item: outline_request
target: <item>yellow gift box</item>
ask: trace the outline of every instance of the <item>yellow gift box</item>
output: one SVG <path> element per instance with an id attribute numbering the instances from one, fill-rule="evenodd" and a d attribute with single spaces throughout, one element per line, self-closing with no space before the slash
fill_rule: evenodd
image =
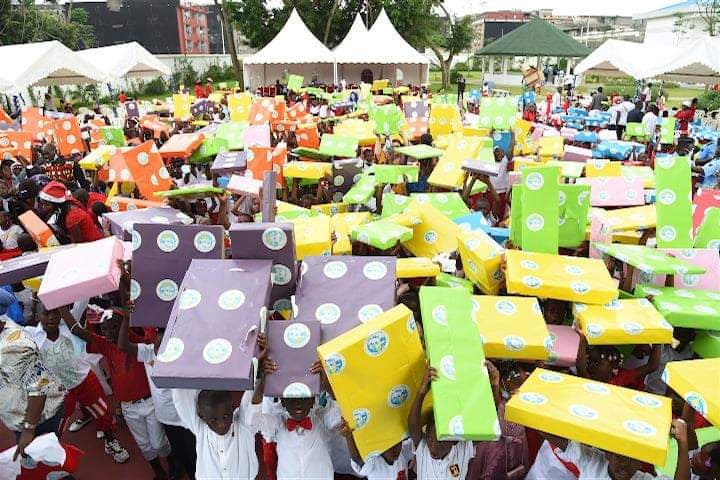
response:
<path id="1" fill-rule="evenodd" d="M 666 458 L 671 420 L 671 399 L 663 397 L 538 368 L 523 384 L 506 405 L 505 416 L 506 421 L 515 423 L 652 464 L 663 464 Z"/>
<path id="2" fill-rule="evenodd" d="M 375 91 L 382 90 L 387 87 L 389 86 L 389 80 L 387 79 L 382 79 L 378 80 L 374 80 L 372 84 L 372 90 Z"/>
<path id="3" fill-rule="evenodd" d="M 609 223 L 613 232 L 617 232 L 631 230 L 641 230 L 651 228 L 655 228 L 657 221 L 655 205 L 644 205 L 646 206 L 633 207 L 608 210 L 606 214 Z"/>
<path id="4" fill-rule="evenodd" d="M 525 142 L 533 125 L 532 123 L 523 119 L 517 119 L 513 127 L 515 135 L 515 142 L 520 144 Z"/>
<path id="5" fill-rule="evenodd" d="M 547 158 L 541 158 L 539 162 L 536 157 L 515 157 L 513 161 L 513 171 L 521 171 L 522 168 L 526 166 L 540 166 L 548 164 Z"/>
<path id="6" fill-rule="evenodd" d="M 455 132 L 461 131 L 462 125 L 460 113 L 458 108 L 456 105 L 448 104 L 433 104 L 430 111 L 429 122 L 429 130 L 432 136 L 434 137 Z"/>
<path id="7" fill-rule="evenodd" d="M 621 175 L 621 170 L 622 162 L 618 161 L 612 161 L 604 159 L 590 159 L 586 161 L 585 173 L 586 177 L 590 178 L 597 177 L 616 177 Z"/>
<path id="8" fill-rule="evenodd" d="M 359 145 L 366 146 L 373 145 L 376 143 L 377 139 L 374 132 L 376 125 L 375 121 L 366 121 L 359 119 L 347 119 L 335 126 L 334 131 L 335 135 L 357 138 Z"/>
<path id="9" fill-rule="evenodd" d="M 328 204 L 320 204 L 311 206 L 311 211 L 313 211 L 330 216 L 333 216 L 338 214 L 347 212 L 348 205 L 341 203 L 330 203 Z"/>
<path id="10" fill-rule="evenodd" d="M 458 236 L 462 231 L 460 227 L 434 207 L 427 203 L 422 205 L 414 199 L 402 217 L 410 219 L 410 226 L 413 230 L 413 238 L 403 244 L 414 256 L 432 258 L 443 252 L 451 252 L 457 250 L 458 245 L 457 240 Z M 387 220 L 392 221 L 392 216 Z"/>
<path id="11" fill-rule="evenodd" d="M 720 357 L 711 359 L 705 359 L 668 362 L 662 375 L 662 380 L 677 393 L 684 398 L 687 403 L 714 425 L 720 427 Z"/>
<path id="12" fill-rule="evenodd" d="M 621 173 L 623 177 L 630 178 L 642 178 L 644 188 L 649 189 L 655 188 L 655 177 L 654 172 L 651 167 L 647 166 L 635 166 L 631 165 L 627 166 L 623 165 L 621 168 Z"/>
<path id="13" fill-rule="evenodd" d="M 174 94 L 172 98 L 174 118 L 178 120 L 185 120 L 192 117 L 191 110 L 191 104 L 192 100 L 189 95 L 181 94 Z"/>
<path id="14" fill-rule="evenodd" d="M 22 281 L 23 286 L 30 289 L 34 292 L 38 291 L 43 278 L 43 276 L 37 276 L 32 278 L 26 279 Z"/>
<path id="15" fill-rule="evenodd" d="M 497 294 L 504 279 L 500 267 L 504 253 L 504 249 L 488 235 L 481 230 L 474 231 L 462 231 L 458 237 L 458 248 L 461 258 L 466 278 L 478 286 L 485 294 L 492 295 Z"/>
<path id="16" fill-rule="evenodd" d="M 293 211 L 297 211 L 308 210 L 297 205 L 291 203 L 278 200 L 276 203 L 277 213 L 281 213 Z"/>
<path id="17" fill-rule="evenodd" d="M 77 163 L 84 170 L 96 170 L 108 163 L 117 150 L 117 147 L 110 145 L 101 145 L 96 148 L 90 153 Z"/>
<path id="18" fill-rule="evenodd" d="M 425 356 L 412 314 L 404 305 L 398 305 L 317 348 L 318 354 L 339 405 L 343 417 L 354 430 L 353 437 L 363 459 L 382 452 L 405 439 L 407 435 L 407 421 L 410 408 L 422 382 L 426 366 Z M 423 411 L 425 416 L 429 415 L 431 402 L 427 396 Z"/>
<path id="19" fill-rule="evenodd" d="M 367 223 L 371 220 L 371 216 L 369 212 L 356 212 L 352 213 L 340 213 L 331 216 L 331 227 L 336 237 L 336 241 L 332 248 L 333 255 L 350 255 L 352 252 L 352 245 L 349 237 L 349 233 L 353 227 Z"/>
<path id="20" fill-rule="evenodd" d="M 487 358 L 537 360 L 547 360 L 552 349 L 552 338 L 548 330 L 539 304 L 536 298 L 528 297 L 498 296 L 490 296 L 484 295 L 472 297 L 472 314 L 483 342 L 483 350 Z"/>
<path id="21" fill-rule="evenodd" d="M 396 262 L 396 274 L 397 278 L 415 278 L 436 277 L 440 272 L 440 266 L 428 258 L 424 257 L 412 257 L 410 258 L 398 258 Z"/>
<path id="22" fill-rule="evenodd" d="M 486 137 L 490 137 L 490 129 L 472 127 L 468 126 L 463 126 L 462 130 L 462 134 L 466 136 Z"/>
<path id="23" fill-rule="evenodd" d="M 616 285 L 602 260 L 513 250 L 507 250 L 506 255 L 506 283 L 508 293 L 540 297 L 591 304 L 606 304 L 617 298 L 618 292 Z"/>
<path id="24" fill-rule="evenodd" d="M 300 260 L 307 256 L 325 256 L 330 255 L 332 251 L 331 230 L 330 216 L 322 215 L 311 217 L 300 217 L 289 220 L 294 226 L 294 232 L 296 252 L 296 258 Z"/>
<path id="25" fill-rule="evenodd" d="M 286 178 L 293 178 L 318 180 L 331 174 L 332 166 L 330 163 L 324 162 L 302 161 L 293 161 L 283 165 L 283 176 Z"/>
<path id="26" fill-rule="evenodd" d="M 615 232 L 612 236 L 612 243 L 619 243 L 629 245 L 639 245 L 642 237 L 642 232 L 638 231 L 630 230 L 625 231 Z M 591 227 L 589 225 L 586 229 L 585 239 L 590 240 L 591 231 Z"/>
<path id="27" fill-rule="evenodd" d="M 483 137 L 466 137 L 460 134 L 456 134 L 448 139 L 448 146 L 436 165 L 428 179 L 429 184 L 453 189 L 462 187 L 466 174 L 462 167 L 463 163 L 468 159 L 474 158 L 479 154 L 480 147 L 483 142 Z"/>
<path id="28" fill-rule="evenodd" d="M 673 328 L 646 298 L 640 299 L 628 299 L 616 300 L 604 305 L 597 305 L 575 304 L 572 309 L 579 326 L 590 345 L 653 344 L 667 344 L 672 343 Z"/>
<path id="29" fill-rule="evenodd" d="M 554 137 L 541 137 L 538 141 L 539 151 L 540 157 L 552 157 L 559 158 L 563 156 L 564 148 L 564 138 L 560 136 L 556 136 Z"/>
<path id="30" fill-rule="evenodd" d="M 248 122 L 250 117 L 250 112 L 253 100 L 253 96 L 245 93 L 228 95 L 228 108 L 230 116 L 230 121 L 235 122 Z"/>

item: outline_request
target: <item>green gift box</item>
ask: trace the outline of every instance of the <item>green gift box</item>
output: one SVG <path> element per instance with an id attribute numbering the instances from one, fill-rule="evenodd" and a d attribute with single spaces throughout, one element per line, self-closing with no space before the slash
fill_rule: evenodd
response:
<path id="1" fill-rule="evenodd" d="M 369 119 L 375 122 L 375 133 L 385 135 L 392 135 L 400 133 L 404 118 L 403 114 L 397 106 L 393 104 L 375 107 L 369 113 Z"/>
<path id="2" fill-rule="evenodd" d="M 590 207 L 590 193 L 591 189 L 590 185 L 568 184 L 561 184 L 559 191 L 559 202 L 560 206 L 559 219 L 559 246 L 563 248 L 574 248 L 580 246 L 585 239 L 585 234 Z"/>
<path id="3" fill-rule="evenodd" d="M 434 158 L 439 158 L 445 151 L 423 144 L 419 144 L 417 145 L 413 145 L 395 148 L 394 152 L 412 158 L 419 160 L 422 160 Z"/>
<path id="4" fill-rule="evenodd" d="M 322 136 L 319 152 L 328 157 L 332 157 L 351 158 L 357 156 L 358 138 L 330 134 L 326 134 Z"/>
<path id="5" fill-rule="evenodd" d="M 652 303 L 668 322 L 674 327 L 693 328 L 703 330 L 720 330 L 720 293 L 711 291 L 679 289 L 671 287 L 661 287 L 652 285 L 638 284 L 634 291 L 635 297 L 652 297 Z"/>
<path id="6" fill-rule="evenodd" d="M 678 456 L 678 448 L 677 441 L 673 438 L 668 439 L 668 452 L 664 466 L 656 465 L 655 468 L 656 473 L 664 475 L 670 478 L 675 478 L 675 474 L 677 466 Z M 695 431 L 699 448 L 709 443 L 720 441 L 720 428 L 716 427 L 707 427 L 703 428 L 700 428 Z"/>
<path id="7" fill-rule="evenodd" d="M 523 250 L 532 252 L 558 254 L 559 240 L 559 184 L 560 168 L 556 166 L 542 166 L 540 167 L 527 167 L 522 170 L 522 202 L 521 211 L 522 215 L 521 226 L 522 246 Z"/>
<path id="8" fill-rule="evenodd" d="M 431 384 L 436 433 L 439 440 L 495 441 L 501 434 L 488 373 L 484 365 L 483 345 L 476 325 L 472 320 L 471 294 L 463 288 L 421 287 L 419 296 L 422 314 L 427 355 L 430 363 L 438 372 L 438 379 Z"/>
<path id="9" fill-rule="evenodd" d="M 626 128 L 624 136 L 625 141 L 626 140 L 634 139 L 639 140 L 646 140 L 648 136 L 645 127 L 642 123 L 634 122 L 628 122 Z"/>
<path id="10" fill-rule="evenodd" d="M 448 94 L 435 95 L 432 99 L 432 104 L 450 104 L 454 105 L 458 104 L 458 95 L 454 93 L 446 93 Z"/>
<path id="11" fill-rule="evenodd" d="M 226 148 L 231 151 L 238 150 L 242 150 L 244 147 L 244 132 L 248 125 L 246 122 L 227 122 L 225 123 L 221 123 L 216 131 L 215 138 L 219 140 L 225 141 L 227 145 Z"/>
<path id="12" fill-rule="evenodd" d="M 403 213 L 410 204 L 410 197 L 389 192 L 383 194 L 382 199 L 382 207 L 381 218 L 387 218 L 397 214 Z"/>
<path id="13" fill-rule="evenodd" d="M 706 272 L 705 268 L 668 255 L 657 249 L 639 245 L 609 244 L 593 243 L 593 247 L 605 254 L 617 259 L 626 264 L 630 265 L 647 274 L 654 275 L 697 274 L 702 274 Z"/>
<path id="14" fill-rule="evenodd" d="M 343 203 L 348 204 L 364 204 L 368 202 L 375 193 L 376 181 L 373 176 L 363 176 L 358 181 L 343 197 Z"/>
<path id="15" fill-rule="evenodd" d="M 675 130 L 676 124 L 674 118 L 664 120 L 661 126 L 660 139 L 660 143 L 670 145 L 674 144 L 675 140 Z"/>
<path id="16" fill-rule="evenodd" d="M 214 160 L 215 157 L 220 153 L 228 151 L 228 142 L 224 139 L 211 136 L 206 138 L 197 150 L 190 156 L 189 161 L 191 163 L 206 163 Z"/>
<path id="17" fill-rule="evenodd" d="M 471 212 L 458 192 L 449 192 L 447 193 L 413 193 L 410 197 L 422 205 L 427 203 L 433 206 L 443 215 L 453 220 L 470 214 Z"/>
<path id="18" fill-rule="evenodd" d="M 353 227 L 350 233 L 350 238 L 354 241 L 360 242 L 382 250 L 386 250 L 393 247 L 399 242 L 405 242 L 411 240 L 413 236 L 413 230 L 386 220 L 379 220 L 354 227 Z"/>
<path id="19" fill-rule="evenodd" d="M 366 174 L 374 175 L 377 183 L 382 184 L 400 184 L 404 183 L 406 179 L 403 177 L 407 177 L 407 181 L 411 183 L 418 181 L 419 169 L 418 165 L 405 165 L 383 164 L 374 164 L 366 170 Z"/>
<path id="20" fill-rule="evenodd" d="M 696 232 L 696 237 L 694 243 L 694 248 L 709 248 L 720 249 L 720 208 L 712 207 L 705 211 L 704 217 Z"/>
<path id="21" fill-rule="evenodd" d="M 100 128 L 104 141 L 106 145 L 110 145 L 118 147 L 122 147 L 126 146 L 124 132 L 122 128 L 116 127 L 107 126 Z"/>
<path id="22" fill-rule="evenodd" d="M 152 194 L 157 197 L 168 198 L 186 198 L 209 197 L 213 195 L 221 195 L 226 191 L 221 188 L 210 186 L 212 185 L 193 185 L 165 191 L 156 192 Z"/>
<path id="23" fill-rule="evenodd" d="M 287 87 L 289 91 L 299 92 L 302 87 L 304 81 L 304 77 L 300 75 L 290 74 L 287 81 Z"/>
<path id="24" fill-rule="evenodd" d="M 435 285 L 438 287 L 455 288 L 459 288 L 463 289 L 472 294 L 474 291 L 473 283 L 466 279 L 457 277 L 453 275 L 444 272 L 440 272 L 435 278 Z"/>
<path id="25" fill-rule="evenodd" d="M 286 222 L 291 221 L 297 219 L 301 219 L 315 217 L 319 215 L 318 211 L 312 210 L 307 210 L 303 209 L 301 210 L 290 210 L 286 211 L 276 214 L 275 221 L 278 222 Z"/>
<path id="26" fill-rule="evenodd" d="M 688 157 L 677 157 L 666 155 L 658 155 L 655 164 L 656 186 L 656 204 L 657 220 L 656 235 L 658 248 L 692 248 L 693 244 L 692 232 L 691 173 L 691 163 Z"/>
<path id="27" fill-rule="evenodd" d="M 497 130 L 510 131 L 514 125 L 517 115 L 517 107 L 513 97 L 494 97 L 490 98 L 486 97 L 482 98 L 478 123 L 478 127 L 487 129 L 491 128 Z"/>
<path id="28" fill-rule="evenodd" d="M 510 240 L 513 245 L 518 248 L 522 248 L 522 200 L 523 186 L 520 184 L 516 184 L 512 186 L 511 195 L 512 200 L 510 216 Z"/>
<path id="29" fill-rule="evenodd" d="M 695 340 L 693 342 L 693 351 L 702 358 L 720 358 L 720 330 L 715 331 L 711 330 L 707 330 L 705 331 L 699 331 L 696 336 Z"/>

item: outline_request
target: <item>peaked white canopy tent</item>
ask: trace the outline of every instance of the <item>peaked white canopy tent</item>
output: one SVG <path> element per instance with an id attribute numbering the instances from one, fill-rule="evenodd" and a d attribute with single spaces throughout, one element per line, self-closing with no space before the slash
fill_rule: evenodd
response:
<path id="1" fill-rule="evenodd" d="M 136 42 L 122 44 L 78 51 L 77 55 L 100 69 L 106 76 L 105 80 L 109 81 L 132 77 L 171 75 L 171 70 L 146 49 Z"/>
<path id="2" fill-rule="evenodd" d="M 667 52 L 658 58 L 654 65 L 649 68 L 647 72 L 648 77 L 674 81 L 711 84 L 720 82 L 720 40 L 716 37 L 706 37 L 697 40 L 686 47 L 681 48 L 669 53 Z"/>
<path id="3" fill-rule="evenodd" d="M 628 76 L 638 79 L 648 78 L 648 72 L 653 62 L 657 62 L 657 57 L 672 56 L 675 52 L 668 52 L 668 48 L 663 48 L 661 53 L 659 49 L 645 44 L 611 39 L 605 42 L 579 63 L 574 70 L 575 74 L 597 74 L 607 76 Z"/>
<path id="4" fill-rule="evenodd" d="M 32 86 L 66 85 L 103 82 L 105 76 L 103 72 L 91 63 L 57 41 L 42 42 L 4 46 L 0 46 L 0 63 L 6 67 L 0 72 L 0 91 L 4 93 L 19 93 Z"/>
<path id="5" fill-rule="evenodd" d="M 303 22 L 296 10 L 293 10 L 288 20 L 279 33 L 263 48 L 243 61 L 243 69 L 245 86 L 255 87 L 259 85 L 266 85 L 282 79 L 285 73 L 289 73 L 303 75 L 308 83 L 314 78 L 323 83 L 332 83 L 335 78 L 333 53 L 320 41 L 316 38 Z"/>

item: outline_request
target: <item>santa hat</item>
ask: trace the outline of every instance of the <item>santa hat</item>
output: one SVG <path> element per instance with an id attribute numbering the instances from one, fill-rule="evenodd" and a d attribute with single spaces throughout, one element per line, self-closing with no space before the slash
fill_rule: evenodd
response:
<path id="1" fill-rule="evenodd" d="M 39 199 L 51 203 L 59 204 L 68 201 L 71 197 L 65 186 L 61 183 L 56 181 L 51 181 L 43 188 L 39 194 Z"/>

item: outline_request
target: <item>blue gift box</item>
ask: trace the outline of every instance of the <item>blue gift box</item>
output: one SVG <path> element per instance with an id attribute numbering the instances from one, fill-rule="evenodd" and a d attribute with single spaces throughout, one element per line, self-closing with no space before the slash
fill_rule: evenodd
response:
<path id="1" fill-rule="evenodd" d="M 476 212 L 469 215 L 459 217 L 453 220 L 455 223 L 463 229 L 473 231 L 478 230 L 482 230 L 482 227 L 490 227 L 490 225 L 484 216 L 481 212 Z"/>

